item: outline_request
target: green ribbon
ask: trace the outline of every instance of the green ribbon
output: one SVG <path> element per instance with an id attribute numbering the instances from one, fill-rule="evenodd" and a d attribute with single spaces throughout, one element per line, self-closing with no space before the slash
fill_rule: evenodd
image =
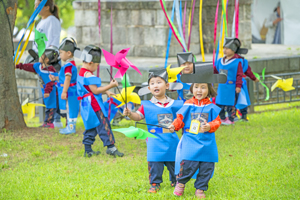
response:
<path id="1" fill-rule="evenodd" d="M 132 86 L 131 85 L 130 82 L 129 77 L 125 72 L 125 74 L 122 79 L 121 83 L 122 83 L 123 88 L 128 87 Z M 126 79 L 125 77 L 126 75 Z"/>
<path id="2" fill-rule="evenodd" d="M 45 41 L 49 41 L 48 40 L 45 33 L 42 33 L 38 31 L 35 28 L 35 43 L 37 44 L 38 54 L 40 58 L 44 52 L 46 48 L 46 46 Z"/>
<path id="3" fill-rule="evenodd" d="M 137 128 L 132 126 L 128 128 L 113 129 L 113 131 L 116 131 L 124 134 L 126 137 L 140 139 L 145 139 L 149 137 L 154 138 L 155 138 L 157 137 L 153 135 L 147 131 L 144 130 L 140 128 Z"/>
<path id="4" fill-rule="evenodd" d="M 257 73 L 253 72 L 253 73 L 257 79 L 259 79 L 260 82 L 262 86 L 266 88 L 266 97 L 265 101 L 269 100 L 269 88 L 262 82 L 264 81 L 265 77 L 265 67 L 262 72 L 263 81 L 260 79 L 260 75 Z"/>

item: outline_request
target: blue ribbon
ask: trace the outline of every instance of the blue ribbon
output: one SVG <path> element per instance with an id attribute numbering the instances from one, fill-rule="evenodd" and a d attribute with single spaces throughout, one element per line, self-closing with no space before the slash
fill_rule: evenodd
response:
<path id="1" fill-rule="evenodd" d="M 171 40 L 172 32 L 171 27 L 169 30 L 168 40 L 166 53 L 165 64 L 165 69 L 167 66 L 168 59 L 169 55 L 169 52 Z M 175 0 L 174 1 L 172 9 L 171 21 L 173 22 L 174 17 L 175 5 Z"/>

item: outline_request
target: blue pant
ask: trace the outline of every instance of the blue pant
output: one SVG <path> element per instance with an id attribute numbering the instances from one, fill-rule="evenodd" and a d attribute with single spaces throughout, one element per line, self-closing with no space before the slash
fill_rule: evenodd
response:
<path id="1" fill-rule="evenodd" d="M 180 164 L 180 169 L 177 180 L 178 183 L 186 184 L 193 176 L 198 169 L 199 169 L 199 174 L 198 172 L 197 178 L 194 184 L 195 189 L 200 189 L 206 191 L 208 188 L 208 183 L 211 177 L 214 170 L 214 163 L 212 162 L 203 162 L 195 161 L 183 160 Z"/>
<path id="2" fill-rule="evenodd" d="M 101 110 L 97 112 L 96 113 L 96 114 L 100 122 L 100 125 L 94 128 L 87 130 L 85 130 L 83 134 L 84 136 L 83 140 L 83 144 L 87 145 L 91 145 L 94 143 L 96 135 L 98 134 L 103 143 L 104 147 L 105 146 L 113 145 L 115 142 L 114 136 L 109 122 L 107 118 L 107 117 L 104 116 L 102 111 Z"/>
<path id="3" fill-rule="evenodd" d="M 162 177 L 164 169 L 164 166 L 166 166 L 169 171 L 170 182 L 174 183 L 176 182 L 176 177 L 174 173 L 175 167 L 175 162 L 148 162 L 149 180 L 151 185 L 152 184 L 154 183 L 159 184 L 163 182 L 163 181 Z"/>

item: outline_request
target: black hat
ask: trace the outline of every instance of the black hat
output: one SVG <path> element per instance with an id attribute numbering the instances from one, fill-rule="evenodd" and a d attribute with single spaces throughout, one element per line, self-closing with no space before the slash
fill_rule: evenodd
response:
<path id="1" fill-rule="evenodd" d="M 76 49 L 80 50 L 79 49 L 77 46 L 77 43 L 75 39 L 71 37 L 67 37 L 63 39 L 59 47 L 59 50 L 68 51 L 72 52 L 73 54 Z"/>
<path id="2" fill-rule="evenodd" d="M 194 58 L 194 57 L 193 53 L 189 52 L 184 52 L 180 53 L 177 53 L 177 56 L 178 66 L 180 66 L 186 62 L 188 62 L 195 63 Z"/>
<path id="3" fill-rule="evenodd" d="M 248 53 L 248 49 L 243 48 L 239 48 L 241 47 L 241 43 L 239 39 L 237 38 L 226 37 L 225 40 L 224 46 L 222 46 L 230 49 L 236 53 L 241 54 L 246 54 Z"/>
<path id="4" fill-rule="evenodd" d="M 46 48 L 44 52 L 45 55 L 49 60 L 48 64 L 49 63 L 50 64 L 58 62 L 60 59 L 59 60 L 59 55 L 58 48 L 55 46 L 50 46 Z"/>
<path id="5" fill-rule="evenodd" d="M 74 55 L 76 57 L 80 59 L 85 62 L 90 63 L 88 62 L 101 63 L 101 60 L 102 50 L 98 47 L 94 45 L 89 45 L 87 46 L 82 50 L 84 51 L 81 51 L 78 49 L 75 50 Z M 100 52 L 100 56 L 91 55 L 90 52 L 92 50 Z"/>

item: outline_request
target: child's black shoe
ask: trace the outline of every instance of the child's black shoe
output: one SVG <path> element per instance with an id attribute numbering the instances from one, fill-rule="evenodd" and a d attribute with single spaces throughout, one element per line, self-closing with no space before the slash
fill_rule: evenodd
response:
<path id="1" fill-rule="evenodd" d="M 175 187 L 176 186 L 176 182 L 171 182 L 171 187 Z"/>
<path id="2" fill-rule="evenodd" d="M 116 157 L 116 156 L 123 157 L 124 155 L 124 153 L 119 152 L 116 147 L 110 147 L 112 148 L 108 148 L 106 151 L 106 152 L 108 155 L 112 155 Z"/>
<path id="3" fill-rule="evenodd" d="M 97 152 L 94 151 L 90 151 L 92 152 L 86 152 L 84 153 L 84 157 L 92 157 L 94 155 L 99 155 L 100 153 L 100 151 L 95 151 Z"/>

